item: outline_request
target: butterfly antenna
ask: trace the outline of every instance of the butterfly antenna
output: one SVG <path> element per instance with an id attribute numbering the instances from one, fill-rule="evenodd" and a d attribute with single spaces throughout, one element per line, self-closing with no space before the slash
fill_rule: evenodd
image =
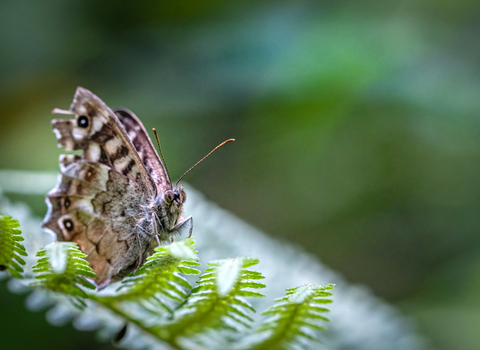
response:
<path id="1" fill-rule="evenodd" d="M 166 163 L 164 157 L 161 147 L 158 135 L 155 128 L 152 128 L 153 131 L 155 135 L 157 142 L 159 150 L 163 163 L 164 166 L 167 172 L 168 177 L 170 180 L 170 177 Z"/>
<path id="2" fill-rule="evenodd" d="M 230 142 L 232 142 L 236 140 L 234 139 L 228 139 L 217 146 L 205 156 L 190 168 L 178 179 L 175 185 L 176 187 L 178 184 L 185 176 L 187 174 L 192 170 L 198 165 L 215 151 L 219 148 Z"/>

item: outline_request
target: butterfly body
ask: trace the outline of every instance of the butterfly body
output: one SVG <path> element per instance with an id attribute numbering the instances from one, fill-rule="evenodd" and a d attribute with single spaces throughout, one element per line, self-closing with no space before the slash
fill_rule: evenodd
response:
<path id="1" fill-rule="evenodd" d="M 44 220 L 44 228 L 52 230 L 60 241 L 73 241 L 78 244 L 98 277 L 95 281 L 100 288 L 123 277 L 140 266 L 155 247 L 163 241 L 170 241 L 174 236 L 188 227 L 191 235 L 193 222 L 191 217 L 183 218 L 183 206 L 186 196 L 182 186 L 172 186 L 164 165 L 160 159 L 142 123 L 131 111 L 124 109 L 113 111 L 91 92 L 79 87 L 68 112 L 75 115 L 74 119 L 54 119 L 52 123 L 59 145 L 68 151 L 83 150 L 82 154 L 60 155 L 60 175 L 58 184 L 48 195 L 46 200 L 49 210 Z"/>

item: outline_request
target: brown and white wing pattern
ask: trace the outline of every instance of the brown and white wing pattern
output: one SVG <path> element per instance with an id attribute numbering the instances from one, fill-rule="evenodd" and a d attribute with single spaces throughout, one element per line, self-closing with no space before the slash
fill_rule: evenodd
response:
<path id="1" fill-rule="evenodd" d="M 148 227 L 142 227 L 137 218 L 142 214 L 139 210 L 147 201 L 143 192 L 131 179 L 104 165 L 83 160 L 64 165 L 57 186 L 47 195 L 48 212 L 44 222 L 44 228 L 50 229 L 55 232 L 59 241 L 71 241 L 76 242 L 84 253 L 88 255 L 87 259 L 98 277 L 96 281 L 98 285 L 123 277 L 135 268 L 139 258 L 139 252 L 146 249 L 148 239 L 143 235 Z"/>
<path id="2" fill-rule="evenodd" d="M 113 111 L 95 95 L 86 89 L 78 87 L 69 111 L 75 115 L 75 119 L 52 119 L 52 125 L 57 137 L 59 146 L 64 146 L 66 151 L 83 149 L 83 159 L 104 164 L 121 173 L 143 186 L 148 194 L 155 195 L 152 191 L 156 188 L 153 180 L 143 164 L 124 128 Z"/>
<path id="3" fill-rule="evenodd" d="M 44 220 L 44 227 L 55 232 L 59 240 L 77 242 L 83 252 L 88 255 L 87 259 L 97 276 L 96 283 L 102 287 L 126 275 L 147 257 L 144 253 L 152 242 L 154 222 L 149 214 L 149 205 L 155 197 L 156 188 L 154 182 L 117 117 L 100 99 L 87 90 L 78 88 L 69 111 L 75 114 L 75 119 L 57 119 L 52 122 L 60 146 L 64 146 L 68 150 L 84 150 L 82 155 L 61 155 L 60 160 L 61 174 L 57 185 L 48 195 L 46 200 L 49 210 Z"/>

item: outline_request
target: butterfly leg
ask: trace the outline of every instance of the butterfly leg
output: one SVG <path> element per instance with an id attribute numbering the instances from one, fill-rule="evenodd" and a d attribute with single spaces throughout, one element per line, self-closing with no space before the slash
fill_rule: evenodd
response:
<path id="1" fill-rule="evenodd" d="M 152 219 L 154 227 L 154 234 L 158 244 L 158 246 L 161 246 L 161 243 L 159 237 L 157 226 L 157 222 L 161 222 L 158 220 L 157 220 L 158 218 L 156 214 L 157 213 L 152 213 Z"/>
<path id="2" fill-rule="evenodd" d="M 193 230 L 193 217 L 190 216 L 186 219 L 188 220 L 189 218 L 190 224 L 189 233 L 187 238 L 190 238 L 192 234 Z"/>
<path id="3" fill-rule="evenodd" d="M 136 273 L 139 269 L 141 265 L 143 256 L 142 255 L 142 249 L 140 241 L 140 238 L 138 232 L 137 233 L 137 240 L 139 247 L 139 258 L 138 263 L 135 270 L 134 271 L 133 275 L 135 276 Z"/>
<path id="4" fill-rule="evenodd" d="M 184 220 L 176 225 L 172 228 L 171 232 L 180 232 L 186 228 L 188 223 L 190 225 L 187 238 L 190 238 L 192 234 L 193 228 L 193 219 L 191 215 Z"/>

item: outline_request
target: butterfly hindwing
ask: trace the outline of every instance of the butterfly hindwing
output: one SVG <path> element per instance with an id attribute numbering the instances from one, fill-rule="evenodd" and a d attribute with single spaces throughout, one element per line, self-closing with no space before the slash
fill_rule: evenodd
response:
<path id="1" fill-rule="evenodd" d="M 44 227 L 50 229 L 56 233 L 58 240 L 76 242 L 84 253 L 88 255 L 87 259 L 94 271 L 99 277 L 95 280 L 99 285 L 111 279 L 117 279 L 130 271 L 138 262 L 139 250 L 145 250 L 149 240 L 145 235 L 147 228 L 141 226 L 139 207 L 145 206 L 147 200 L 136 183 L 127 177 L 102 164 L 79 160 L 67 165 L 62 171 L 57 186 L 47 195 L 47 203 L 50 208 L 44 221 Z"/>

